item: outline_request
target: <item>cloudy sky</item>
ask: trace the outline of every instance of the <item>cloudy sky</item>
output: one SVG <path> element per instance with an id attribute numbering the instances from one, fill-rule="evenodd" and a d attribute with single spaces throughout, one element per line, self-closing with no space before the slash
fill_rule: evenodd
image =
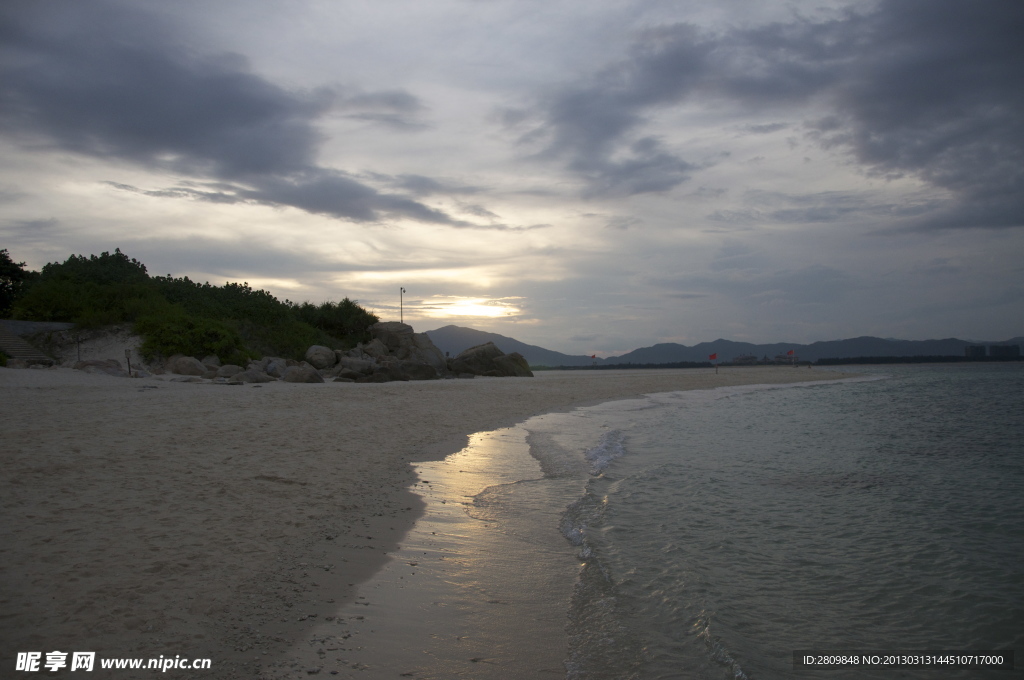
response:
<path id="1" fill-rule="evenodd" d="M 31 266 L 116 248 L 148 264 L 150 272 L 213 282 L 244 281 L 294 301 L 354 298 L 386 319 L 399 318 L 399 287 L 405 287 L 404 319 L 423 331 L 452 323 L 497 332 L 563 352 L 609 355 L 660 342 L 696 343 L 721 337 L 756 342 L 807 342 L 867 335 L 919 339 L 953 337 L 996 340 L 1024 334 L 1024 5 L 1018 0 L 896 0 L 877 2 L 558 0 L 245 0 L 111 1 L 7 0 L 0 6 L 0 247 Z"/>

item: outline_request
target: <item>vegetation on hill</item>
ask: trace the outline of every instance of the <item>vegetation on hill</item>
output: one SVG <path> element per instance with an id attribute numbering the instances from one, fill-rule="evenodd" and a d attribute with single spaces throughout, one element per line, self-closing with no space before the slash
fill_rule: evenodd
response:
<path id="1" fill-rule="evenodd" d="M 25 262 L 17 263 L 12 260 L 7 250 L 3 248 L 0 252 L 0 319 L 9 316 L 15 300 L 23 293 L 26 286 L 35 273 L 25 269 Z"/>
<path id="2" fill-rule="evenodd" d="M 338 303 L 326 302 L 321 304 L 282 302 L 266 290 L 255 290 L 246 283 L 218 286 L 192 281 L 188 277 L 150 276 L 144 264 L 117 251 L 87 256 L 73 255 L 62 263 L 49 263 L 39 272 L 27 272 L 22 285 L 12 294 L 10 310 L 16 319 L 71 322 L 89 328 L 129 322 L 143 338 L 142 354 L 148 358 L 179 353 L 200 357 L 213 353 L 224 361 L 245 365 L 246 359 L 268 354 L 300 359 L 309 345 L 320 344 L 342 349 L 369 339 L 367 328 L 379 319 L 347 297 Z"/>

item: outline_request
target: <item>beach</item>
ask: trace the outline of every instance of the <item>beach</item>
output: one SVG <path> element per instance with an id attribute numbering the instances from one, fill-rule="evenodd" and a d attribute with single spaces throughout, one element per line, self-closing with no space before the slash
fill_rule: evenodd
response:
<path id="1" fill-rule="evenodd" d="M 834 380 L 845 374 L 818 370 L 760 367 L 686 370 L 544 371 L 531 378 L 490 378 L 382 383 L 219 385 L 116 378 L 66 369 L 0 369 L 3 439 L 0 627 L 5 669 L 13 668 L 17 652 L 92 651 L 99 657 L 211 658 L 211 671 L 168 671 L 163 677 L 304 677 L 313 669 L 305 659 L 294 660 L 296 646 L 312 628 L 355 600 L 358 588 L 385 565 L 424 508 L 411 463 L 438 460 L 464 449 L 471 434 L 510 426 L 538 414 L 647 394 L 735 385 Z M 109 677 L 130 677 L 123 671 L 109 671 Z"/>

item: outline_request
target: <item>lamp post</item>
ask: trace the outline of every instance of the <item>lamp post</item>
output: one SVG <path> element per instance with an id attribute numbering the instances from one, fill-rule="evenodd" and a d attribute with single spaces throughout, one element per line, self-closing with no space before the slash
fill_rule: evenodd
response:
<path id="1" fill-rule="evenodd" d="M 403 297 L 403 295 L 406 291 L 404 287 L 400 287 L 400 322 L 404 323 Z"/>

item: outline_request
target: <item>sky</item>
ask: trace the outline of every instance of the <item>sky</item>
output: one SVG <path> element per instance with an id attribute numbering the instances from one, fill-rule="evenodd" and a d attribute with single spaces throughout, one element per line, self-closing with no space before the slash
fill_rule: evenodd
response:
<path id="1" fill-rule="evenodd" d="M 696 343 L 721 338 L 752 342 L 807 342 L 855 337 L 1003 339 L 1024 334 L 1024 5 L 1018 0 L 897 0 L 869 2 L 562 0 L 176 0 L 6 0 L 0 6 L 0 247 L 33 269 L 75 255 L 120 250 L 146 264 L 150 272 L 215 283 L 245 282 L 291 301 L 357 300 L 385 320 L 403 320 L 421 331 L 452 324 L 492 331 L 569 354 L 613 355 L 661 342 Z"/>

